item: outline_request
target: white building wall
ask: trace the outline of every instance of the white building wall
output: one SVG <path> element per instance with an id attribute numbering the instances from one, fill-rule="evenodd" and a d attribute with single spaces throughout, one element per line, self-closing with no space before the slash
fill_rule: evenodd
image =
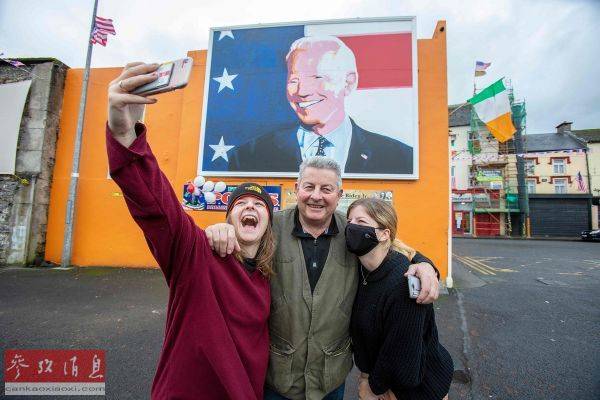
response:
<path id="1" fill-rule="evenodd" d="M 454 141 L 453 145 L 451 145 L 452 159 L 451 168 L 454 172 L 454 187 L 451 189 L 463 190 L 468 189 L 470 185 L 469 182 L 470 169 L 472 161 L 468 148 L 468 132 L 470 128 L 469 126 L 450 127 L 450 134 Z"/>

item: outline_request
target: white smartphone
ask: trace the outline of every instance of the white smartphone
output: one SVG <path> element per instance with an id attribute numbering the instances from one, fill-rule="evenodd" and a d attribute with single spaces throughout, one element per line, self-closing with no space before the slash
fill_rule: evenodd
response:
<path id="1" fill-rule="evenodd" d="M 189 57 L 164 63 L 157 69 L 158 77 L 155 81 L 148 83 L 137 88 L 131 92 L 133 94 L 147 96 L 171 91 L 185 87 L 188 84 L 191 73 L 193 63 L 193 59 Z"/>
<path id="2" fill-rule="evenodd" d="M 419 296 L 421 288 L 420 281 L 419 277 L 414 276 L 410 275 L 408 276 L 409 296 L 411 299 L 415 299 Z"/>

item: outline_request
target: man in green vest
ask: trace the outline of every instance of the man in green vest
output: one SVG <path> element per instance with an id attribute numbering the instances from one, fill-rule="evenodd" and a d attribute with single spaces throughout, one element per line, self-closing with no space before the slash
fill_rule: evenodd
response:
<path id="1" fill-rule="evenodd" d="M 306 159 L 301 165 L 298 180 L 296 184 L 297 206 L 275 213 L 273 223 L 274 234 L 277 241 L 273 267 L 275 275 L 271 278 L 270 355 L 264 399 L 342 400 L 344 393 L 344 382 L 352 367 L 352 353 L 349 329 L 352 307 L 358 284 L 358 262 L 356 256 L 347 251 L 344 235 L 346 216 L 335 211 L 342 194 L 341 168 L 336 161 L 328 157 L 317 156 Z M 418 275 L 423 289 L 417 301 L 421 303 L 431 303 L 438 297 L 439 285 L 437 272 L 427 258 L 417 253 L 408 274 Z M 239 248 L 233 227 L 227 224 L 216 224 L 207 228 L 206 233 L 213 249 L 223 256 Z"/>

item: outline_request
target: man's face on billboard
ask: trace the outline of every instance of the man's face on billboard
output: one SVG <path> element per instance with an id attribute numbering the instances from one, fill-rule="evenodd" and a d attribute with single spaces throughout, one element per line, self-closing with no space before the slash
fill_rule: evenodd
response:
<path id="1" fill-rule="evenodd" d="M 287 97 L 290 104 L 302 123 L 309 126 L 316 126 L 322 128 L 329 124 L 339 125 L 345 116 L 344 103 L 344 98 L 350 92 L 347 88 L 346 79 L 336 62 L 335 55 L 338 49 L 336 43 L 315 43 L 310 48 L 301 48 L 294 51 L 290 56 L 288 63 Z"/>

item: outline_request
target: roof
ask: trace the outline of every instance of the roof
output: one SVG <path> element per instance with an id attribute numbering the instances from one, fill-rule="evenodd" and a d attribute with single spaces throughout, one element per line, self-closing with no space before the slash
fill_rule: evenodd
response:
<path id="1" fill-rule="evenodd" d="M 569 150 L 586 149 L 587 146 L 580 140 L 572 135 L 567 133 L 547 133 L 545 134 L 531 134 L 523 136 L 524 142 L 524 147 L 527 152 L 550 151 L 561 150 Z"/>
<path id="2" fill-rule="evenodd" d="M 71 68 L 69 66 L 65 64 L 61 61 L 55 58 L 47 57 L 4 57 L 11 60 L 16 60 L 21 62 L 27 65 L 42 64 L 40 63 L 52 62 L 60 66 L 63 66 L 67 68 Z"/>
<path id="3" fill-rule="evenodd" d="M 573 130 L 572 131 L 573 134 L 582 139 L 588 143 L 600 143 L 600 129 L 596 128 L 596 129 Z"/>
<path id="4" fill-rule="evenodd" d="M 448 107 L 449 117 L 449 127 L 466 126 L 470 126 L 471 110 L 471 105 L 468 103 L 463 103 L 461 104 L 451 105 Z"/>

